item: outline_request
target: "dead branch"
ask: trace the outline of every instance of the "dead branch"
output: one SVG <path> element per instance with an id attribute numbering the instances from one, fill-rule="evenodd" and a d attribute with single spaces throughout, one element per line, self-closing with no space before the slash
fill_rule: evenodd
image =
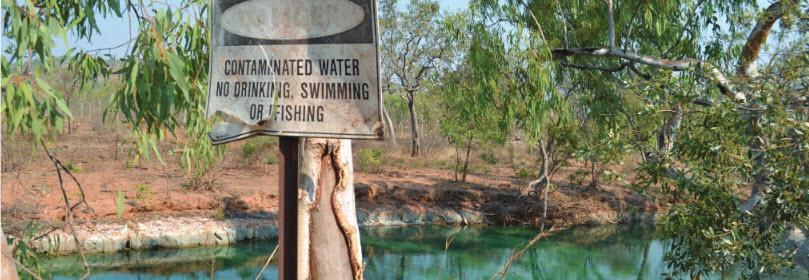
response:
<path id="1" fill-rule="evenodd" d="M 86 279 L 90 274 L 90 269 L 83 251 L 82 245 L 77 235 L 73 222 L 73 209 L 82 203 L 90 209 L 90 208 L 85 199 L 84 193 L 78 181 L 62 163 L 59 159 L 55 157 L 45 145 L 44 143 L 40 143 L 43 149 L 54 164 L 55 170 L 56 170 L 62 195 L 65 203 L 66 211 L 65 221 L 69 228 L 84 266 L 85 272 L 80 279 Z M 76 183 L 81 191 L 81 197 L 82 201 L 72 206 L 71 206 L 65 189 L 62 175 L 62 171 L 66 172 Z"/>
<path id="2" fill-rule="evenodd" d="M 541 231 L 527 242 L 526 244 L 521 247 L 516 247 L 512 250 L 512 254 L 510 256 L 504 264 L 502 270 L 494 275 L 493 275 L 491 279 L 495 279 L 499 274 L 499 279 L 505 279 L 508 271 L 511 265 L 525 254 L 527 250 L 534 246 L 538 241 L 545 238 L 549 236 L 553 233 L 557 231 L 562 230 L 552 227 L 547 231 Z"/>
<path id="3" fill-rule="evenodd" d="M 257 275 L 256 274 L 255 280 L 261 279 L 260 278 L 261 276 L 275 255 L 279 247 L 279 245 L 276 245 L 270 256 L 269 256 L 267 260 Z"/>

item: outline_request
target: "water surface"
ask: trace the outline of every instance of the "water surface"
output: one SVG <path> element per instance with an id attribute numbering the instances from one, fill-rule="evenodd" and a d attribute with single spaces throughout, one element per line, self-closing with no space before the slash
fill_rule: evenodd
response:
<path id="1" fill-rule="evenodd" d="M 388 227 L 362 230 L 363 255 L 366 262 L 365 279 L 488 279 L 500 271 L 515 247 L 520 246 L 536 234 L 536 229 L 521 227 Z M 656 238 L 653 228 L 636 226 L 575 227 L 540 242 L 510 267 L 507 279 L 661 279 L 661 274 L 667 271 L 663 258 L 667 243 Z M 273 241 L 254 241 L 228 246 L 179 249 L 163 249 L 148 251 L 88 255 L 88 259 L 93 271 L 93 279 L 254 279 L 277 243 Z M 45 265 L 50 268 L 55 279 L 76 279 L 82 274 L 81 263 L 76 255 L 45 260 Z M 277 268 L 273 260 L 262 275 L 261 279 L 277 279 Z M 786 279 L 809 279 L 809 272 L 798 269 L 782 277 Z M 730 271 L 724 279 L 738 279 L 739 275 Z M 720 275 L 711 275 L 710 279 L 721 279 Z"/>

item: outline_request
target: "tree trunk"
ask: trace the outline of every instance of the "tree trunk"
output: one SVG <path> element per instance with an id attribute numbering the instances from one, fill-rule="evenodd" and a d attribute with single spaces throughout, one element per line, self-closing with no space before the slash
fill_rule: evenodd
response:
<path id="1" fill-rule="evenodd" d="M 536 180 L 531 182 L 530 185 L 532 185 L 534 189 L 534 193 L 536 196 L 540 196 L 544 186 L 550 181 L 548 177 L 550 160 L 545 146 L 544 140 L 541 137 L 538 141 L 540 151 L 540 155 L 542 156 L 539 173 L 538 174 L 539 178 Z"/>
<path id="2" fill-rule="evenodd" d="M 350 140 L 324 139 L 307 138 L 300 141 L 299 165 L 298 216 L 298 279 L 363 279 L 363 268 L 359 230 L 356 216 L 353 180 L 353 166 Z"/>
<path id="3" fill-rule="evenodd" d="M 589 189 L 593 190 L 594 189 L 598 188 L 597 174 L 596 165 L 596 161 L 595 159 L 591 159 L 590 164 L 591 162 L 591 183 Z"/>
<path id="4" fill-rule="evenodd" d="M 469 158 L 471 150 L 471 146 L 473 138 L 471 137 L 470 137 L 467 142 L 466 147 L 466 152 L 463 169 L 462 177 L 461 181 L 465 183 L 468 171 L 468 168 Z"/>
<path id="5" fill-rule="evenodd" d="M 540 173 L 540 178 L 543 181 L 538 182 L 539 187 L 536 191 L 536 195 L 540 195 L 540 190 L 542 196 L 543 204 L 540 229 L 543 232 L 545 227 L 547 216 L 548 190 L 550 182 L 549 173 L 549 164 L 550 159 L 547 151 L 545 145 L 544 141 L 540 136 L 539 142 L 540 150 L 542 157 L 542 165 Z"/>
<path id="6" fill-rule="evenodd" d="M 2 256 L 0 256 L 0 262 L 1 266 L 0 271 L 0 279 L 4 279 L 13 280 L 19 279 L 14 261 L 13 262 L 12 256 L 7 243 L 6 238 L 2 230 L 0 230 L 0 248 L 0 252 L 2 252 Z"/>
<path id="7" fill-rule="evenodd" d="M 392 120 L 386 108 L 383 105 L 382 109 L 383 117 L 389 132 L 389 137 L 388 137 L 392 142 L 395 147 L 397 144 L 396 134 L 395 131 Z"/>
<path id="8" fill-rule="evenodd" d="M 420 142 L 418 128 L 417 116 L 415 104 L 414 93 L 410 91 L 407 96 L 408 98 L 408 107 L 410 115 L 411 123 L 411 132 L 412 138 L 411 136 L 412 141 L 411 148 L 411 157 L 416 157 L 420 155 Z"/>
<path id="9" fill-rule="evenodd" d="M 658 135 L 658 157 L 666 153 L 670 152 L 673 148 L 677 133 L 682 122 L 683 115 L 682 106 L 678 103 L 675 107 L 674 111 L 670 117 L 661 129 Z"/>
<path id="10" fill-rule="evenodd" d="M 458 175 L 460 167 L 460 151 L 458 145 L 457 146 L 454 142 L 453 144 L 456 154 L 455 158 L 454 175 L 454 182 L 459 182 Z"/>

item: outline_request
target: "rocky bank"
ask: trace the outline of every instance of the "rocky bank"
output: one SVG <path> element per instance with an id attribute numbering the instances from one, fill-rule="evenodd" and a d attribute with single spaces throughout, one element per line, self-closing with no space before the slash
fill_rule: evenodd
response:
<path id="1" fill-rule="evenodd" d="M 140 222 L 114 223 L 87 222 L 76 227 L 78 237 L 85 252 L 114 252 L 124 250 L 141 250 L 157 248 L 173 248 L 218 245 L 224 245 L 251 239 L 272 239 L 277 237 L 277 220 L 274 214 L 259 218 L 228 218 L 220 220 L 208 217 L 169 217 Z M 397 209 L 387 208 L 373 210 L 361 208 L 357 211 L 358 222 L 361 227 L 422 225 L 494 224 L 503 219 L 479 211 L 468 209 L 457 210 L 445 208 L 416 209 L 410 206 Z M 38 252 L 52 254 L 68 254 L 76 252 L 76 245 L 71 234 L 64 229 L 57 229 L 32 242 L 31 247 Z M 652 220 L 657 216 L 653 213 L 622 213 L 607 210 L 584 212 L 576 224 L 600 225 L 643 220 Z"/>

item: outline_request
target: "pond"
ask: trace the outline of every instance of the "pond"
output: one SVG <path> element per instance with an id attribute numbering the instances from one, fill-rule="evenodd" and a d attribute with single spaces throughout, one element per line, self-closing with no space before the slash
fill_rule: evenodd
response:
<path id="1" fill-rule="evenodd" d="M 535 228 L 513 227 L 395 227 L 364 229 L 362 233 L 363 256 L 366 262 L 365 279 L 488 279 L 500 270 L 516 246 L 520 246 L 536 234 Z M 668 242 L 655 239 L 654 228 L 637 226 L 601 226 L 597 227 L 580 227 L 560 232 L 540 242 L 510 267 L 507 279 L 660 279 L 667 268 L 662 258 Z M 93 272 L 93 279 L 254 279 L 276 245 L 274 241 L 254 241 L 227 246 L 123 252 L 112 254 L 95 254 L 87 256 Z M 81 275 L 81 263 L 77 255 L 47 259 L 43 263 L 55 279 L 75 279 Z M 809 279 L 809 272 L 798 269 L 783 277 L 787 279 Z M 262 279 L 277 279 L 277 270 L 274 260 L 263 274 Z M 729 272 L 724 279 L 738 279 L 737 273 Z M 721 275 L 712 275 L 711 279 L 722 279 Z"/>

